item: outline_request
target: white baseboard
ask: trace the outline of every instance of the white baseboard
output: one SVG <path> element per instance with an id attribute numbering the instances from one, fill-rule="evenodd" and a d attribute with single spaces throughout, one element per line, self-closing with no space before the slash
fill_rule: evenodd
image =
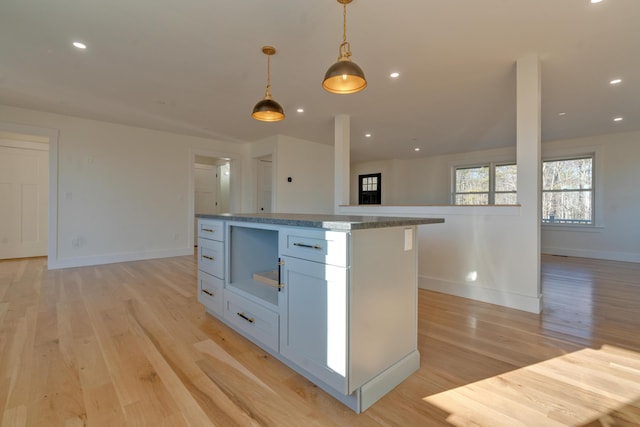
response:
<path id="1" fill-rule="evenodd" d="M 504 292 L 492 289 L 474 286 L 470 286 L 467 284 L 421 275 L 419 278 L 419 288 L 471 299 L 534 313 L 540 313 L 542 309 L 542 294 L 538 297 L 530 297 L 522 295 Z"/>
<path id="2" fill-rule="evenodd" d="M 136 252 L 123 253 L 103 255 L 75 257 L 74 258 L 54 259 L 49 256 L 48 263 L 48 269 L 52 270 L 55 269 L 77 267 L 125 262 L 152 259 L 180 256 L 193 255 L 195 249 L 191 248 L 181 248 L 177 249 L 172 249 Z"/>
<path id="3" fill-rule="evenodd" d="M 602 251 L 583 249 L 548 247 L 543 247 L 541 251 L 543 254 L 567 256 L 615 261 L 640 263 L 640 253 L 619 252 L 609 251 Z"/>
<path id="4" fill-rule="evenodd" d="M 418 370 L 420 366 L 420 353 L 416 350 L 391 366 L 368 382 L 361 387 L 360 400 L 360 406 L 359 410 L 363 412 L 371 406 L 386 394 L 397 386 L 412 374 Z"/>

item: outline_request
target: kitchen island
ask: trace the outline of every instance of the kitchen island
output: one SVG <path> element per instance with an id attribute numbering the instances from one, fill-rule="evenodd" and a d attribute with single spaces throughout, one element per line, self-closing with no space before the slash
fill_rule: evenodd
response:
<path id="1" fill-rule="evenodd" d="M 419 368 L 420 357 L 417 347 L 417 265 L 416 226 L 441 223 L 444 219 L 392 217 L 293 214 L 220 214 L 198 216 L 198 297 L 207 311 L 357 412 L 365 410 Z"/>

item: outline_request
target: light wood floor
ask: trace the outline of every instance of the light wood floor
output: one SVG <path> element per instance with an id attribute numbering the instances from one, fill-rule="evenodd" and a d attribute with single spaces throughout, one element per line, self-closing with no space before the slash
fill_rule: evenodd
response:
<path id="1" fill-rule="evenodd" d="M 419 290 L 419 342 L 422 368 L 363 414 L 356 415 L 297 374 L 207 314 L 195 298 L 196 270 L 194 257 L 186 257 L 47 271 L 46 258 L 0 261 L 0 418 L 3 426 L 374 426 L 500 425 L 640 425 L 640 307 L 640 264 L 611 262 L 543 256 L 544 314 L 536 315 L 427 291 Z"/>

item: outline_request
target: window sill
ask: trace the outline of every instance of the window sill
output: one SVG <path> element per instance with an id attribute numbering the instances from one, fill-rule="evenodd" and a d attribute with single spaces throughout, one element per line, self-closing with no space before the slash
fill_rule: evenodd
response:
<path id="1" fill-rule="evenodd" d="M 549 224 L 542 224 L 540 228 L 544 231 L 565 231 L 578 232 L 599 233 L 604 230 L 604 226 L 590 225 L 567 225 L 559 224 L 555 225 Z"/>

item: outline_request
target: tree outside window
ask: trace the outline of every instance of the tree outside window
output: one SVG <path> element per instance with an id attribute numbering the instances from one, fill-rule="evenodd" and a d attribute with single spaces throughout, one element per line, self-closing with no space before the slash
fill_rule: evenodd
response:
<path id="1" fill-rule="evenodd" d="M 594 154 L 578 157 L 544 160 L 542 170 L 542 224 L 594 225 Z M 453 202 L 457 205 L 510 205 L 517 204 L 517 164 L 490 164 L 456 167 L 454 177 L 454 193 Z"/>
<path id="2" fill-rule="evenodd" d="M 593 225 L 594 190 L 593 192 L 593 156 L 588 157 L 543 161 L 542 206 L 542 222 L 546 224 L 572 224 Z"/>
<path id="3" fill-rule="evenodd" d="M 455 188 L 454 203 L 457 205 L 512 205 L 517 203 L 517 168 L 515 164 L 492 164 L 467 167 L 459 167 L 455 169 Z"/>

